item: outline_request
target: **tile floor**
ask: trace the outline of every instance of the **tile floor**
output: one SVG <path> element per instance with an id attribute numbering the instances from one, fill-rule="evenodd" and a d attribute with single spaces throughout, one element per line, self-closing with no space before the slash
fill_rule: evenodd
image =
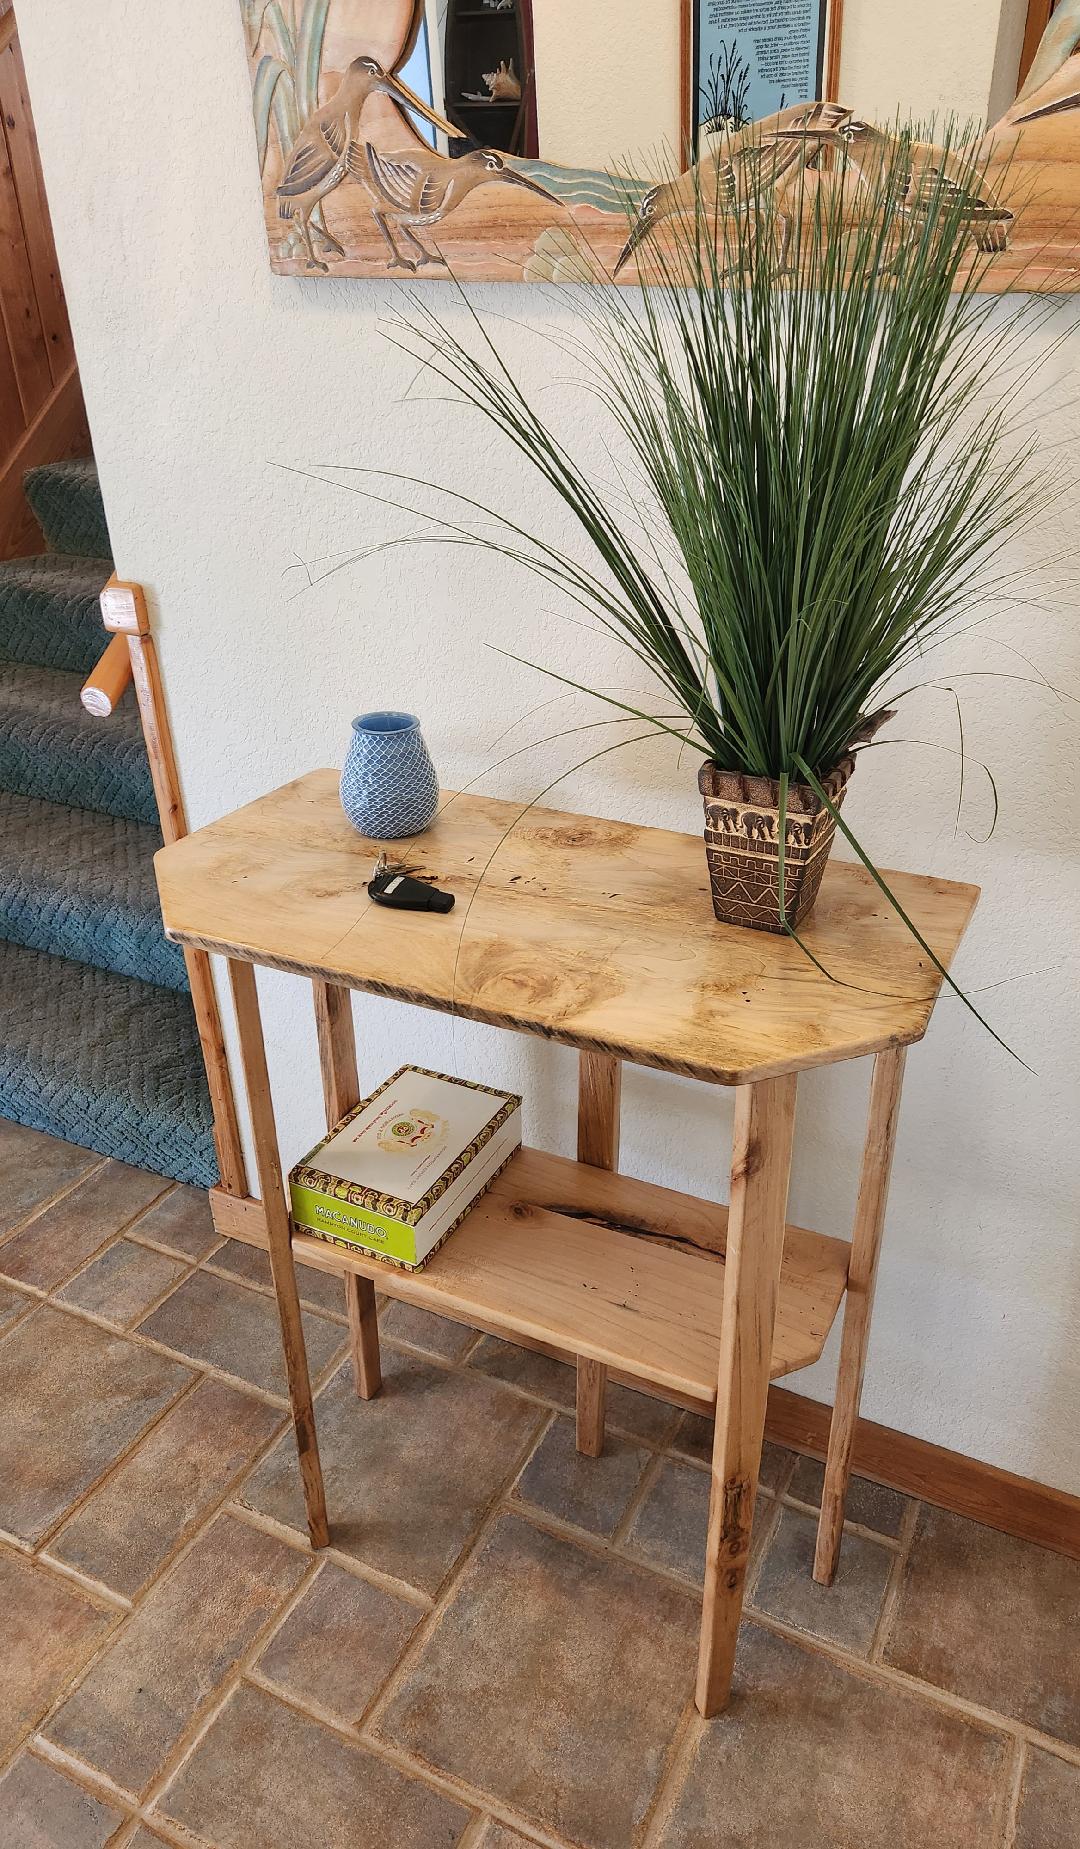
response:
<path id="1" fill-rule="evenodd" d="M 306 1547 L 266 1259 L 215 1237 L 204 1198 L 0 1122 L 0 1842 L 4 1849 L 315 1849 L 521 1849 L 525 1843 L 620 1849 L 1080 1849 L 1080 1565 L 863 1482 L 853 1485 L 839 1581 L 825 1593 L 809 1577 L 821 1467 L 771 1446 L 765 1460 L 735 1697 L 725 1717 L 705 1725 L 691 1707 L 708 1491 L 708 1423 L 621 1388 L 611 1394 L 610 1440 L 600 1461 L 580 1460 L 572 1442 L 573 1375 L 562 1365 L 398 1305 L 383 1309 L 385 1394 L 366 1406 L 352 1392 L 336 1281 L 301 1273 L 334 1544 L 318 1559 Z"/>

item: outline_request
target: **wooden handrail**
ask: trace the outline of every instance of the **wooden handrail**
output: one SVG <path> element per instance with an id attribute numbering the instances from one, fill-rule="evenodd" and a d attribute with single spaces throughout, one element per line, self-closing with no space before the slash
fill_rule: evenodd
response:
<path id="1" fill-rule="evenodd" d="M 112 714 L 132 680 L 132 667 L 127 639 L 124 634 L 118 633 L 113 635 L 101 657 L 84 684 L 80 696 L 83 707 L 94 717 L 105 718 Z"/>
<path id="2" fill-rule="evenodd" d="M 116 645 L 126 646 L 130 676 L 134 683 L 164 841 L 168 845 L 184 837 L 188 831 L 159 666 L 143 588 L 138 584 L 121 581 L 113 574 L 100 597 L 104 627 L 113 633 L 103 663 Z M 243 1198 L 248 1192 L 246 1168 L 210 959 L 203 950 L 183 949 L 214 1118 L 214 1139 L 222 1191 Z"/>

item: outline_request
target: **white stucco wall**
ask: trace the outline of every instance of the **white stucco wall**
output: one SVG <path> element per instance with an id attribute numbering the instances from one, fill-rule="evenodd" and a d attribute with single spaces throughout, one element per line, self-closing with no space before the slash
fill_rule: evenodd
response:
<path id="1" fill-rule="evenodd" d="M 644 158 L 646 171 L 656 171 L 656 150 L 678 149 L 681 141 L 679 7 L 664 0 L 613 0 L 539 0 L 533 6 L 539 143 L 544 158 L 570 165 L 615 167 L 634 172 Z"/>
<path id="2" fill-rule="evenodd" d="M 355 566 L 306 591 L 294 559 L 342 552 L 386 532 L 384 514 L 277 468 L 343 461 L 432 473 L 480 496 L 537 509 L 535 487 L 490 435 L 442 402 L 404 401 L 412 370 L 379 336 L 379 319 L 395 297 L 389 284 L 275 279 L 267 265 L 241 25 L 232 0 L 189 0 L 169 14 L 140 0 L 19 0 L 22 37 L 64 276 L 120 575 L 145 582 L 153 605 L 190 818 L 194 827 L 311 766 L 341 761 L 354 712 L 394 703 L 420 712 L 444 783 L 528 799 L 585 751 L 577 738 L 489 767 L 509 749 L 588 716 L 565 705 L 526 715 L 557 690 L 484 647 L 489 636 L 585 679 L 633 685 L 627 663 L 547 613 L 552 599 L 485 556 L 414 549 Z M 1035 1074 L 1006 1057 L 956 1004 L 946 1002 L 911 1058 L 865 1401 L 868 1417 L 1076 1492 L 1080 1490 L 1080 1280 L 1077 1047 L 1080 1036 L 1077 705 L 1028 682 L 1039 674 L 1077 694 L 1076 578 L 1065 515 L 1003 560 L 1018 600 L 988 631 L 957 644 L 942 668 L 1026 677 L 961 680 L 969 751 L 992 761 L 1003 797 L 999 827 L 986 846 L 987 796 L 971 776 L 963 826 L 954 832 L 955 759 L 941 751 L 893 748 L 864 762 L 850 798 L 850 816 L 881 863 L 981 882 L 986 891 L 957 971 Z M 529 1139 L 566 1152 L 573 1144 L 575 1059 L 567 1050 L 365 1000 L 356 1007 L 363 1079 L 411 1058 L 523 1088 Z M 731 1100 L 706 1088 L 631 1069 L 626 1076 L 624 1166 L 637 1173 L 704 1193 L 724 1193 Z M 790 1214 L 802 1223 L 847 1232 L 869 1072 L 865 1064 L 809 1075 L 803 1083 Z M 550 798 L 566 807 L 691 829 L 701 826 L 692 768 L 651 742 L 568 777 Z M 261 977 L 286 1162 L 321 1131 L 315 1045 L 305 984 Z M 569 325 L 574 303 L 517 286 L 475 290 L 477 304 L 506 316 L 499 336 L 528 383 L 603 464 L 584 414 L 560 386 L 561 360 L 537 334 Z M 1042 381 L 1060 468 L 1071 479 L 1080 451 L 1074 384 L 1080 329 L 1070 332 Z M 898 734 L 956 744 L 950 698 L 931 691 L 911 701 Z M 790 1383 L 820 1398 L 830 1397 L 836 1342 L 821 1365 Z M 951 63 L 926 102 L 955 101 Z M 462 314 L 445 284 L 429 294 L 449 318 Z M 890 105 L 887 67 L 872 101 Z"/>

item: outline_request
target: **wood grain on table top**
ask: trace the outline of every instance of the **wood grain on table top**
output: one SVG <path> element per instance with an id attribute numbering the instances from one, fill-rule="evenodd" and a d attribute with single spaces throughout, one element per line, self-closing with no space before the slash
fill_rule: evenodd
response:
<path id="1" fill-rule="evenodd" d="M 702 837 L 444 791 L 439 814 L 424 835 L 388 846 L 390 853 L 433 875 L 458 901 L 450 914 L 398 912 L 372 905 L 365 888 L 379 845 L 356 834 L 340 809 L 336 771 L 314 771 L 158 852 L 156 867 L 167 933 L 182 943 L 617 1055 L 633 1062 L 721 1083 L 748 1082 L 913 1042 L 924 1034 L 942 979 L 863 867 L 833 857 L 802 938 L 834 979 L 822 974 L 792 939 L 719 924 L 713 916 Z M 891 871 L 887 881 L 942 961 L 948 966 L 978 900 L 977 886 Z"/>

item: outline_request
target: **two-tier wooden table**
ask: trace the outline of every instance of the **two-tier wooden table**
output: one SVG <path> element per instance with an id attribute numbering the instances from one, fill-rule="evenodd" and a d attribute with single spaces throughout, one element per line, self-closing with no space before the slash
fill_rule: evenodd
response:
<path id="1" fill-rule="evenodd" d="M 402 914 L 372 905 L 365 888 L 377 846 L 356 836 L 340 810 L 335 772 L 314 772 L 161 851 L 155 861 L 168 936 L 228 958 L 262 1201 L 211 1194 L 218 1229 L 269 1249 L 280 1315 L 297 1446 L 312 1544 L 327 1545 L 329 1532 L 293 1259 L 344 1275 L 357 1391 L 369 1398 L 381 1385 L 374 1289 L 578 1363 L 578 1448 L 595 1456 L 602 1446 L 607 1372 L 716 1416 L 697 1706 L 710 1715 L 727 1702 L 741 1610 L 769 1381 L 817 1360 L 846 1291 L 841 1355 L 814 1574 L 828 1584 L 837 1563 L 907 1044 L 923 1037 L 941 984 L 938 974 L 862 867 L 833 860 L 803 936 L 828 977 L 790 939 L 719 925 L 712 914 L 702 838 L 448 793 L 436 821 L 402 853 L 457 895 L 451 914 Z M 289 971 L 313 981 L 327 1121 L 332 1126 L 359 1098 L 349 990 L 359 989 L 580 1048 L 578 1161 L 524 1149 L 426 1269 L 409 1274 L 292 1231 L 282 1177 L 253 966 Z M 734 1144 L 728 1209 L 617 1174 L 621 1061 L 736 1087 Z M 875 1054 L 864 1156 L 852 1242 L 784 1225 L 798 1072 Z M 979 896 L 974 887 L 900 873 L 889 875 L 900 902 L 947 966 Z"/>

